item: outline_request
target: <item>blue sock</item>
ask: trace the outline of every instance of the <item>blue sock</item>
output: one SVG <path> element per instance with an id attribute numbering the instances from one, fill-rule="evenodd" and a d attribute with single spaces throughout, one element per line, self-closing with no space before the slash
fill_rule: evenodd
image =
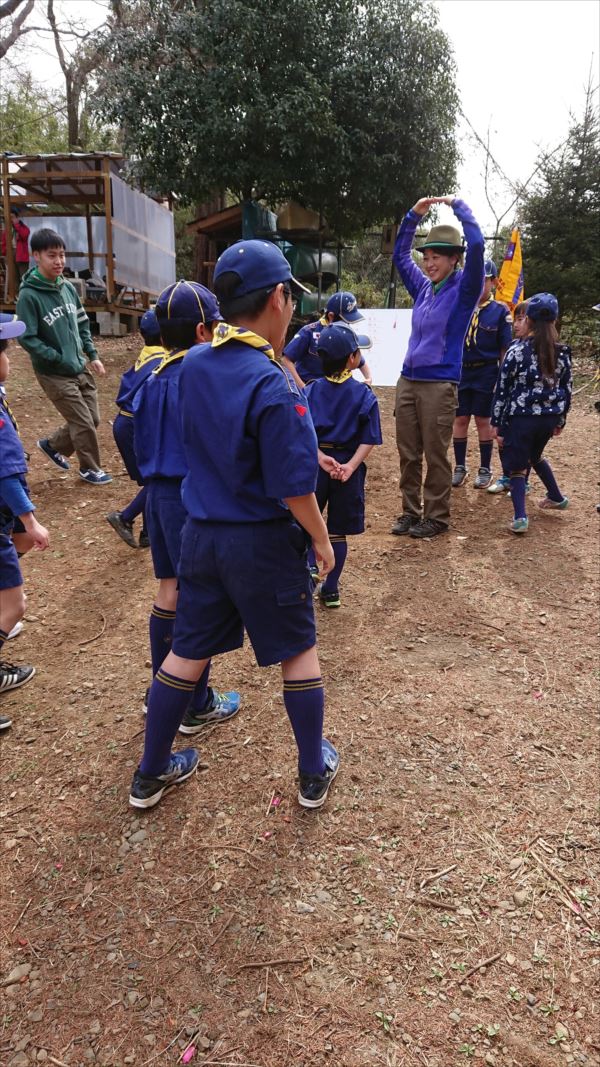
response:
<path id="1" fill-rule="evenodd" d="M 465 466 L 466 462 L 466 458 L 468 438 L 453 438 L 453 444 L 455 459 L 455 464 L 458 466 Z"/>
<path id="2" fill-rule="evenodd" d="M 120 513 L 121 521 L 128 523 L 132 523 L 135 518 L 142 513 L 145 505 L 147 490 L 144 485 L 134 498 Z"/>
<path id="3" fill-rule="evenodd" d="M 175 612 L 166 610 L 153 605 L 149 620 L 149 630 L 152 670 L 154 676 L 171 649 Z"/>
<path id="4" fill-rule="evenodd" d="M 493 448 L 493 440 L 485 441 L 479 441 L 480 459 L 480 466 L 490 469 L 491 463 Z"/>
<path id="5" fill-rule="evenodd" d="M 510 488 L 511 498 L 513 506 L 515 519 L 526 517 L 525 498 L 526 494 L 525 489 L 525 475 L 510 475 Z"/>
<path id="6" fill-rule="evenodd" d="M 139 770 L 143 775 L 155 777 L 165 772 L 170 760 L 172 744 L 194 691 L 195 683 L 169 674 L 159 669 L 150 688 L 145 730 L 144 751 Z"/>
<path id="7" fill-rule="evenodd" d="M 200 678 L 196 684 L 190 704 L 190 710 L 194 712 L 199 713 L 205 710 L 208 699 L 209 695 L 208 682 L 210 673 L 211 661 L 209 660 Z"/>
<path id="8" fill-rule="evenodd" d="M 295 736 L 299 755 L 299 767 L 302 773 L 310 775 L 323 774 L 325 769 L 322 751 L 322 735 L 324 711 L 324 694 L 322 678 L 285 681 L 283 687 L 285 707 Z"/>
<path id="9" fill-rule="evenodd" d="M 564 498 L 559 488 L 548 460 L 541 459 L 538 463 L 534 465 L 534 470 L 544 485 L 547 491 L 548 497 L 555 502 L 561 502 Z"/>
<path id="10" fill-rule="evenodd" d="M 338 535 L 330 535 L 332 546 L 334 552 L 335 562 L 334 568 L 327 576 L 323 584 L 322 591 L 324 593 L 338 592 L 338 584 L 347 556 L 347 543 L 346 538 Z"/>

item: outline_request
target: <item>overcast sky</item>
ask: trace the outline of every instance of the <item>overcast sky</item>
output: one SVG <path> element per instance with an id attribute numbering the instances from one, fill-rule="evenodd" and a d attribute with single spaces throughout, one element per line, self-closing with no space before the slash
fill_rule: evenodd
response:
<path id="1" fill-rule="evenodd" d="M 597 87 L 600 28 L 599 0 L 436 0 L 442 26 L 451 40 L 457 63 L 457 78 L 464 114 L 482 139 L 486 141 L 489 128 L 491 152 L 510 182 L 524 182 L 531 175 L 539 149 L 552 149 L 564 142 L 568 129 L 570 112 L 581 115 L 589 70 Z M 463 155 L 456 190 L 423 190 L 424 194 L 456 192 L 467 200 L 487 234 L 493 233 L 495 219 L 486 201 L 483 176 L 485 153 L 476 143 L 463 118 L 459 126 L 459 146 Z M 40 77 L 42 70 L 45 84 L 62 88 L 62 77 L 49 39 L 32 34 L 25 38 L 34 76 Z M 57 0 L 56 8 L 67 21 L 74 15 L 92 27 L 103 22 L 104 0 Z M 509 185 L 494 174 L 490 191 L 494 209 L 500 216 L 513 200 Z M 512 223 L 512 210 L 504 221 Z"/>

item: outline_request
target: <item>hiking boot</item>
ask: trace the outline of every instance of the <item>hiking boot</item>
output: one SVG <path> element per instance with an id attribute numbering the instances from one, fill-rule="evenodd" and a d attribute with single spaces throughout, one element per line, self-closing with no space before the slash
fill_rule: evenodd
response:
<path id="1" fill-rule="evenodd" d="M 7 662 L 0 662 L 0 693 L 17 688 L 29 682 L 35 674 L 35 667 L 28 665 L 17 666 Z"/>
<path id="2" fill-rule="evenodd" d="M 90 469 L 86 470 L 79 470 L 79 476 L 90 485 L 101 485 L 111 483 L 113 478 L 102 470 L 93 470 Z"/>
<path id="3" fill-rule="evenodd" d="M 404 535 L 409 533 L 410 529 L 420 521 L 420 517 L 407 514 L 402 514 L 396 521 L 392 527 L 390 532 L 395 535 Z"/>
<path id="4" fill-rule="evenodd" d="M 48 439 L 39 439 L 36 443 L 38 448 L 56 465 L 63 470 L 70 470 L 70 465 L 68 461 L 65 457 L 50 446 Z"/>
<path id="5" fill-rule="evenodd" d="M 137 548 L 138 545 L 133 532 L 133 524 L 123 521 L 120 512 L 113 512 L 106 515 L 106 520 L 125 543 L 132 548 Z"/>
<path id="6" fill-rule="evenodd" d="M 130 806 L 142 809 L 148 809 L 158 804 L 163 794 L 174 786 L 182 783 L 190 777 L 196 770 L 199 760 L 199 752 L 195 749 L 186 749 L 171 755 L 167 770 L 162 775 L 155 777 L 146 776 L 141 774 L 138 768 L 135 772 L 129 797 Z"/>
<path id="7" fill-rule="evenodd" d="M 298 801 L 301 806 L 313 809 L 321 807 L 325 801 L 331 784 L 338 773 L 340 762 L 339 754 L 331 742 L 326 739 L 322 739 L 322 751 L 325 767 L 323 775 L 305 775 L 299 770 L 299 784 Z"/>
<path id="8" fill-rule="evenodd" d="M 141 549 L 146 549 L 150 547 L 150 540 L 146 530 L 142 529 L 140 533 L 139 539 L 139 543 L 138 547 Z"/>
<path id="9" fill-rule="evenodd" d="M 502 475 L 494 482 L 487 487 L 487 491 L 492 494 L 508 493 L 510 490 L 510 479 L 508 476 Z"/>
<path id="10" fill-rule="evenodd" d="M 434 519 L 423 519 L 409 529 L 409 536 L 422 539 L 432 538 L 442 533 L 447 532 L 448 528 L 446 524 Z"/>
<path id="11" fill-rule="evenodd" d="M 452 477 L 452 487 L 456 488 L 462 486 L 466 481 L 468 473 L 468 469 L 463 465 L 456 465 Z"/>
<path id="12" fill-rule="evenodd" d="M 491 469 L 484 467 L 480 467 L 474 482 L 474 487 L 478 489 L 488 489 L 492 481 L 492 473 Z"/>
<path id="13" fill-rule="evenodd" d="M 341 605 L 339 591 L 324 591 L 321 586 L 318 593 L 320 602 L 327 608 L 339 608 Z"/>
<path id="14" fill-rule="evenodd" d="M 205 726 L 219 724 L 227 721 L 236 715 L 241 703 L 240 693 L 233 691 L 221 692 L 209 686 L 207 703 L 203 712 L 187 709 L 179 729 L 180 733 L 190 735 L 200 732 Z"/>
<path id="15" fill-rule="evenodd" d="M 527 517 L 514 518 L 510 524 L 509 528 L 513 533 L 518 534 L 524 534 L 528 529 L 529 521 Z"/>
<path id="16" fill-rule="evenodd" d="M 7 636 L 7 640 L 17 637 L 22 631 L 24 627 L 24 623 L 22 621 L 18 621 L 10 631 Z"/>
<path id="17" fill-rule="evenodd" d="M 9 717 L 4 715 L 0 715 L 0 731 L 7 729 L 12 725 L 12 721 Z"/>
<path id="18" fill-rule="evenodd" d="M 538 508 L 545 510 L 566 510 L 569 505 L 569 498 L 565 497 L 560 501 L 555 501 L 547 496 L 545 498 L 538 502 Z"/>

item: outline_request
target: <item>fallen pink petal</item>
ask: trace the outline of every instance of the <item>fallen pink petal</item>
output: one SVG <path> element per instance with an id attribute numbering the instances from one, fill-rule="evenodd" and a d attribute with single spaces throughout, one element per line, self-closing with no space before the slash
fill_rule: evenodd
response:
<path id="1" fill-rule="evenodd" d="M 181 1058 L 181 1063 L 185 1064 L 189 1063 L 194 1057 L 196 1052 L 196 1047 L 191 1044 L 184 1052 Z"/>

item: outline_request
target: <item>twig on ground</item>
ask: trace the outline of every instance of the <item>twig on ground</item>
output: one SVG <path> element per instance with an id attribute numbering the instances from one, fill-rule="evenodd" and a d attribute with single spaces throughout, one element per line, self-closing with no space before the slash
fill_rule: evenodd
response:
<path id="1" fill-rule="evenodd" d="M 16 921 L 12 927 L 11 927 L 10 931 L 11 935 L 15 930 L 24 916 L 30 906 L 32 902 L 33 898 L 29 898 L 26 904 L 23 908 Z"/>
<path id="2" fill-rule="evenodd" d="M 221 928 L 215 938 L 209 944 L 208 948 L 212 948 L 230 925 L 234 917 L 233 913 L 227 920 Z"/>
<path id="3" fill-rule="evenodd" d="M 135 739 L 139 737 L 140 735 L 145 733 L 145 727 L 138 731 L 124 742 L 121 742 L 121 747 L 125 747 L 131 743 Z"/>
<path id="4" fill-rule="evenodd" d="M 468 979 L 469 977 L 481 969 L 490 965 L 496 961 L 501 957 L 501 953 L 497 953 L 492 956 L 480 962 L 469 970 L 459 978 L 459 983 L 461 983 Z"/>
<path id="5" fill-rule="evenodd" d="M 446 911 L 457 911 L 458 907 L 457 905 L 443 901 L 439 901 L 429 897 L 424 897 L 415 902 L 420 906 L 426 905 Z"/>
<path id="6" fill-rule="evenodd" d="M 101 611 L 100 614 L 102 621 L 102 625 L 100 631 L 92 637 L 83 641 L 78 642 L 78 646 L 82 647 L 94 642 L 101 637 L 104 633 L 106 629 L 106 618 Z"/>
<path id="7" fill-rule="evenodd" d="M 427 877 L 421 881 L 419 885 L 419 889 L 423 889 L 426 885 L 440 878 L 449 873 L 456 868 L 456 864 L 453 864 Z"/>
<path id="8" fill-rule="evenodd" d="M 259 969 L 265 967 L 273 967 L 291 965 L 302 963 L 311 958 L 309 955 L 296 958 L 286 958 L 252 962 L 244 964 L 239 966 L 236 972 L 237 973 L 245 969 Z"/>
<path id="9" fill-rule="evenodd" d="M 267 1012 L 268 997 L 269 979 L 269 966 L 266 967 L 265 982 L 265 990 L 263 1008 L 262 1007 L 263 1013 Z"/>

